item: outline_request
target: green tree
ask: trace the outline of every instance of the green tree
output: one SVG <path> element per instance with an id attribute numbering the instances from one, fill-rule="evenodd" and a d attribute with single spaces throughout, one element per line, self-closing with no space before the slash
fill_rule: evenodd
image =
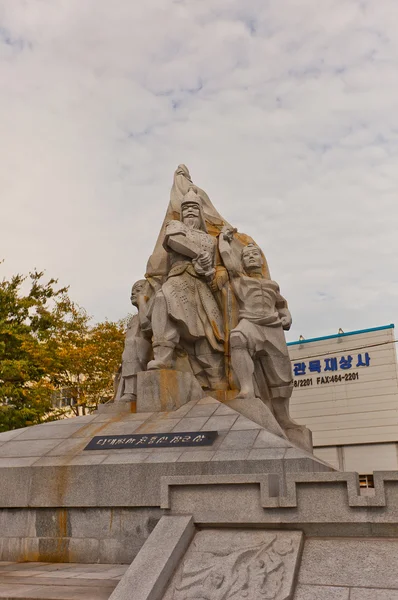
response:
<path id="1" fill-rule="evenodd" d="M 52 384 L 48 374 L 53 371 L 54 359 L 51 352 L 51 342 L 60 320 L 67 318 L 68 308 L 67 288 L 56 288 L 57 282 L 53 279 L 43 283 L 43 273 L 34 271 L 27 278 L 17 274 L 9 280 L 3 279 L 0 286 L 0 431 L 37 423 L 58 417 L 57 411 L 50 415 L 51 404 Z M 22 293 L 22 289 L 28 285 L 28 293 Z"/>
<path id="2" fill-rule="evenodd" d="M 66 390 L 68 397 L 73 399 L 75 413 L 78 414 L 113 396 L 113 377 L 121 358 L 124 335 L 124 322 L 107 322 L 91 325 L 87 312 L 71 301 L 66 287 L 58 287 L 55 278 L 45 282 L 43 273 L 34 271 L 27 277 L 18 275 L 0 282 L 0 432 L 60 418 L 65 414 L 65 409 L 53 409 L 54 398 Z"/>

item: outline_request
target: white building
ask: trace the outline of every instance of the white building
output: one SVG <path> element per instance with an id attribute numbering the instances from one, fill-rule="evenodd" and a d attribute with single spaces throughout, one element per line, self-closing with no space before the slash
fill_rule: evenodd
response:
<path id="1" fill-rule="evenodd" d="M 398 373 L 393 324 L 386 326 L 288 343 L 294 376 L 294 389 L 291 404 L 292 417 L 312 429 L 315 455 L 344 471 L 355 471 L 362 475 L 363 485 L 372 485 L 372 471 L 377 470 L 398 470 Z"/>

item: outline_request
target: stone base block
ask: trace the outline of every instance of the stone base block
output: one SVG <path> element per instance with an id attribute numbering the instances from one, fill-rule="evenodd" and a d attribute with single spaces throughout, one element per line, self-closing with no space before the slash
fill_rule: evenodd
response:
<path id="1" fill-rule="evenodd" d="M 313 453 L 312 435 L 311 431 L 304 426 L 299 426 L 290 428 L 283 430 L 268 407 L 264 402 L 257 398 L 246 400 L 238 398 L 234 398 L 225 402 L 229 407 L 238 412 L 247 418 L 258 424 L 273 434 L 288 440 L 295 445 L 309 453 Z"/>
<path id="2" fill-rule="evenodd" d="M 175 570 L 181 561 L 195 533 L 193 521 L 190 516 L 168 516 L 161 519 L 114 591 L 109 600 L 159 600 L 163 599 L 163 593 Z"/>
<path id="3" fill-rule="evenodd" d="M 267 599 L 272 600 L 289 600 L 293 598 L 296 576 L 299 569 L 303 536 L 300 531 L 270 531 L 258 529 L 223 529 L 212 528 L 205 531 L 198 531 L 178 567 L 169 585 L 165 594 L 161 596 L 162 600 L 185 600 L 186 598 L 231 599 L 235 598 L 251 600 Z"/>
<path id="4" fill-rule="evenodd" d="M 193 400 L 201 400 L 205 395 L 199 383 L 191 373 L 178 371 L 169 369 L 161 369 L 159 370 L 152 370 L 138 373 L 137 390 L 137 413 L 158 411 L 167 412 L 175 410 L 187 403 Z"/>
<path id="5" fill-rule="evenodd" d="M 226 529 L 212 528 L 205 531 L 197 531 L 190 516 L 168 516 L 161 519 L 112 594 L 110 600 L 166 600 L 204 599 L 209 600 L 241 598 L 254 599 L 291 600 L 300 563 L 304 535 L 299 531 L 268 531 L 261 529 Z"/>
<path id="6" fill-rule="evenodd" d="M 132 413 L 136 412 L 135 407 L 135 402 L 114 402 L 110 403 L 104 404 L 99 404 L 97 410 L 93 413 L 94 415 L 99 414 L 115 414 Z"/>
<path id="7" fill-rule="evenodd" d="M 233 399 L 225 402 L 229 407 L 241 414 L 245 417 L 253 421 L 271 433 L 280 437 L 286 438 L 285 434 L 270 410 L 261 400 L 257 398 L 246 400 L 238 398 Z"/>
<path id="8" fill-rule="evenodd" d="M 232 400 L 238 395 L 239 391 L 240 390 L 234 389 L 230 390 L 207 390 L 207 394 L 220 402 L 225 403 L 226 403 Z"/>
<path id="9" fill-rule="evenodd" d="M 287 437 L 292 443 L 308 452 L 312 453 L 313 449 L 312 432 L 304 426 L 298 426 L 300 427 L 290 428 L 286 429 L 285 432 Z"/>

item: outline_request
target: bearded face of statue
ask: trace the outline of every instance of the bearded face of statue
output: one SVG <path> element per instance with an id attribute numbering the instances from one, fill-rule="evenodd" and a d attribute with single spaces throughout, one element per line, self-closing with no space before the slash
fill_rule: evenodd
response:
<path id="1" fill-rule="evenodd" d="M 182 222 L 192 229 L 199 229 L 200 225 L 200 211 L 199 206 L 195 203 L 187 203 L 182 206 L 181 216 Z"/>
<path id="2" fill-rule="evenodd" d="M 258 247 L 253 244 L 250 244 L 244 248 L 242 252 L 242 260 L 244 268 L 246 272 L 261 272 L 262 266 L 262 256 L 260 251 Z"/>

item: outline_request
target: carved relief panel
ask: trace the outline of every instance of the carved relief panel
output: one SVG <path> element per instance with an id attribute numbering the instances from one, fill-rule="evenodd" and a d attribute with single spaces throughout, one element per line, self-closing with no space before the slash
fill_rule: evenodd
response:
<path id="1" fill-rule="evenodd" d="M 290 600 L 294 592 L 293 586 L 296 571 L 298 567 L 302 541 L 302 532 L 292 532 L 230 529 L 226 530 L 210 529 L 197 533 L 175 574 L 164 597 L 164 600 Z"/>

